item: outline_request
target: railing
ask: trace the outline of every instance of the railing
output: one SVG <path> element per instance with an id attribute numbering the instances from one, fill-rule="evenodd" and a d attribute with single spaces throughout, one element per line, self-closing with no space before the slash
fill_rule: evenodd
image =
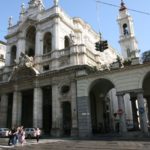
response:
<path id="1" fill-rule="evenodd" d="M 42 60 L 45 60 L 54 58 L 58 58 L 64 56 L 66 56 L 70 54 L 70 49 L 61 49 L 63 50 L 58 50 L 52 51 L 46 54 L 42 55 Z"/>
<path id="2" fill-rule="evenodd" d="M 52 58 L 51 57 L 51 53 L 53 52 L 49 52 L 49 53 L 42 55 L 42 59 L 44 60 Z"/>

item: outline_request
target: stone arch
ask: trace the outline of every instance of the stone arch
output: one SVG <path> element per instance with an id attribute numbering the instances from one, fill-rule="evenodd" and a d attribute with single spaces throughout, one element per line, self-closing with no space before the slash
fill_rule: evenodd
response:
<path id="1" fill-rule="evenodd" d="M 113 112 L 111 112 L 112 108 L 111 107 L 113 102 L 110 96 L 111 92 L 111 90 L 115 88 L 114 84 L 109 80 L 104 78 L 99 78 L 101 79 L 97 79 L 92 82 L 89 89 L 89 98 L 91 119 L 92 129 L 93 134 L 102 133 L 107 133 L 112 132 L 113 128 L 114 124 L 113 126 L 112 120 L 111 122 Z M 115 91 L 112 91 L 113 94 L 116 94 Z"/>
<path id="2" fill-rule="evenodd" d="M 66 48 L 70 47 L 70 38 L 67 36 L 65 36 L 64 39 L 64 48 Z"/>
<path id="3" fill-rule="evenodd" d="M 43 54 L 45 54 L 51 52 L 52 48 L 52 36 L 51 32 L 47 32 L 44 34 L 43 41 Z"/>
<path id="4" fill-rule="evenodd" d="M 29 26 L 26 31 L 26 48 L 25 53 L 29 56 L 35 57 L 33 56 L 35 56 L 35 52 L 36 40 L 36 30 L 35 26 Z"/>
<path id="5" fill-rule="evenodd" d="M 14 45 L 11 47 L 10 58 L 10 65 L 14 65 L 15 63 L 17 53 L 17 49 L 16 45 Z"/>
<path id="6" fill-rule="evenodd" d="M 139 83 L 138 84 L 138 88 L 141 89 L 143 88 L 143 83 L 145 79 L 149 76 L 150 72 L 149 70 L 142 70 L 140 73 Z"/>
<path id="7" fill-rule="evenodd" d="M 89 87 L 89 92 L 95 85 L 96 83 L 97 85 L 97 81 L 98 82 L 101 81 L 99 82 L 103 81 L 111 85 L 109 86 L 111 87 L 115 87 L 113 83 L 110 79 L 103 78 L 99 78 L 95 80 L 94 80 Z"/>
<path id="8" fill-rule="evenodd" d="M 150 71 L 148 71 L 144 77 L 143 79 L 142 86 L 143 91 L 143 95 L 145 99 L 145 108 L 147 115 L 147 121 L 150 125 Z"/>

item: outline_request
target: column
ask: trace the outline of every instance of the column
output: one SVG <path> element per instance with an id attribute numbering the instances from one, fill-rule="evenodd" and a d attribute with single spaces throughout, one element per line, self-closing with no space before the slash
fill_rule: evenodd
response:
<path id="1" fill-rule="evenodd" d="M 149 124 L 150 124 L 150 97 L 149 96 L 144 98 L 146 98 L 147 106 L 147 110 L 148 108 L 147 112 Z"/>
<path id="2" fill-rule="evenodd" d="M 35 56 L 40 56 L 42 54 L 41 49 L 41 31 L 38 29 L 36 32 L 36 36 L 35 49 Z"/>
<path id="3" fill-rule="evenodd" d="M 54 20 L 54 22 L 52 34 L 52 50 L 51 57 L 55 59 L 53 59 L 52 58 L 51 66 L 52 70 L 58 68 L 59 64 L 58 59 L 55 58 L 58 58 L 59 57 L 59 53 L 60 52 L 56 51 L 60 49 L 60 46 L 63 50 L 63 46 L 62 48 L 61 45 L 62 43 L 59 42 L 63 39 L 61 39 L 59 33 L 60 33 L 59 30 L 59 25 L 60 27 L 59 23 L 60 21 L 59 17 L 56 17 Z M 57 7 L 54 8 L 57 9 Z"/>
<path id="4" fill-rule="evenodd" d="M 72 123 L 71 136 L 77 136 L 78 134 L 78 130 L 77 115 L 77 110 L 76 95 L 76 82 L 75 81 L 71 83 L 71 96 L 72 94 L 71 103 L 72 117 Z"/>
<path id="5" fill-rule="evenodd" d="M 19 37 L 17 44 L 17 56 L 16 57 L 18 63 L 20 55 L 21 52 L 25 53 L 25 38 L 21 37 Z"/>
<path id="6" fill-rule="evenodd" d="M 35 127 L 42 128 L 43 122 L 43 93 L 41 88 L 39 87 L 35 87 L 34 89 L 34 93 L 33 108 L 33 127 Z"/>
<path id="7" fill-rule="evenodd" d="M 6 66 L 10 66 L 10 61 L 11 53 L 11 49 L 10 51 L 11 47 L 8 45 L 7 44 L 6 50 L 6 54 L 5 58 L 6 56 L 5 60 Z"/>
<path id="8" fill-rule="evenodd" d="M 20 125 L 21 125 L 22 110 L 22 96 L 21 92 L 17 91 L 16 90 L 13 94 L 13 101 L 12 116 L 12 127 L 16 127 Z"/>
<path id="9" fill-rule="evenodd" d="M 120 132 L 122 133 L 126 133 L 127 131 L 126 120 L 125 111 L 125 107 L 123 95 L 122 93 L 117 93 L 118 101 L 118 109 L 122 111 L 122 113 L 120 115 Z"/>
<path id="10" fill-rule="evenodd" d="M 55 24 L 54 23 L 53 29 L 52 36 L 53 34 L 52 39 L 52 44 L 53 42 L 52 46 L 52 50 L 58 50 L 60 46 L 60 42 L 59 44 L 60 39 L 59 32 L 60 34 L 59 29 L 59 25 L 60 19 L 59 18 L 55 18 L 54 20 Z"/>
<path id="11" fill-rule="evenodd" d="M 131 98 L 132 111 L 133 119 L 133 126 L 135 130 L 139 130 L 139 125 L 137 112 L 136 99 L 137 98 Z"/>
<path id="12" fill-rule="evenodd" d="M 62 126 L 63 128 L 62 123 L 62 111 L 61 102 L 59 100 L 59 94 L 58 87 L 55 83 L 53 86 L 52 84 L 52 130 L 51 134 L 54 136 L 61 136 L 62 134 Z"/>
<path id="13" fill-rule="evenodd" d="M 7 117 L 8 103 L 8 95 L 4 94 L 1 96 L 0 105 L 0 127 L 7 127 Z"/>
<path id="14" fill-rule="evenodd" d="M 148 133 L 148 127 L 146 117 L 146 113 L 144 105 L 143 93 L 141 92 L 137 93 L 138 106 L 139 112 L 140 123 L 141 131 L 144 133 Z"/>

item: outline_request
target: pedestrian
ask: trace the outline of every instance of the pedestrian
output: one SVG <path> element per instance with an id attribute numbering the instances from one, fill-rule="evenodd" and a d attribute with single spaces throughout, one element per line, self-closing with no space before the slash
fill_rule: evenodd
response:
<path id="1" fill-rule="evenodd" d="M 39 142 L 40 134 L 41 134 L 41 130 L 38 128 L 36 128 L 36 136 L 37 144 Z"/>
<path id="2" fill-rule="evenodd" d="M 21 126 L 18 134 L 19 139 L 19 143 L 21 143 L 22 147 L 25 142 L 25 132 L 23 128 L 23 126 Z"/>
<path id="3" fill-rule="evenodd" d="M 115 131 L 117 133 L 119 133 L 120 126 L 119 117 L 117 113 L 114 113 L 114 123 L 115 127 L 114 125 Z"/>
<path id="4" fill-rule="evenodd" d="M 9 138 L 8 145 L 11 146 L 12 145 L 16 145 L 17 141 L 17 132 L 16 128 L 12 128 L 9 132 Z"/>
<path id="5" fill-rule="evenodd" d="M 13 137 L 12 130 L 13 130 L 12 127 L 9 131 L 8 135 L 9 133 L 9 137 L 8 144 L 10 147 L 13 143 Z"/>

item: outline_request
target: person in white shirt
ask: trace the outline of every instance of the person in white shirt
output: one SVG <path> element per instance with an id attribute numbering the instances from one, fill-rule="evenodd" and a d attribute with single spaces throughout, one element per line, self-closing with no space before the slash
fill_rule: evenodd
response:
<path id="1" fill-rule="evenodd" d="M 41 130 L 38 128 L 36 128 L 36 136 L 37 144 L 39 142 L 40 134 L 41 134 Z"/>

